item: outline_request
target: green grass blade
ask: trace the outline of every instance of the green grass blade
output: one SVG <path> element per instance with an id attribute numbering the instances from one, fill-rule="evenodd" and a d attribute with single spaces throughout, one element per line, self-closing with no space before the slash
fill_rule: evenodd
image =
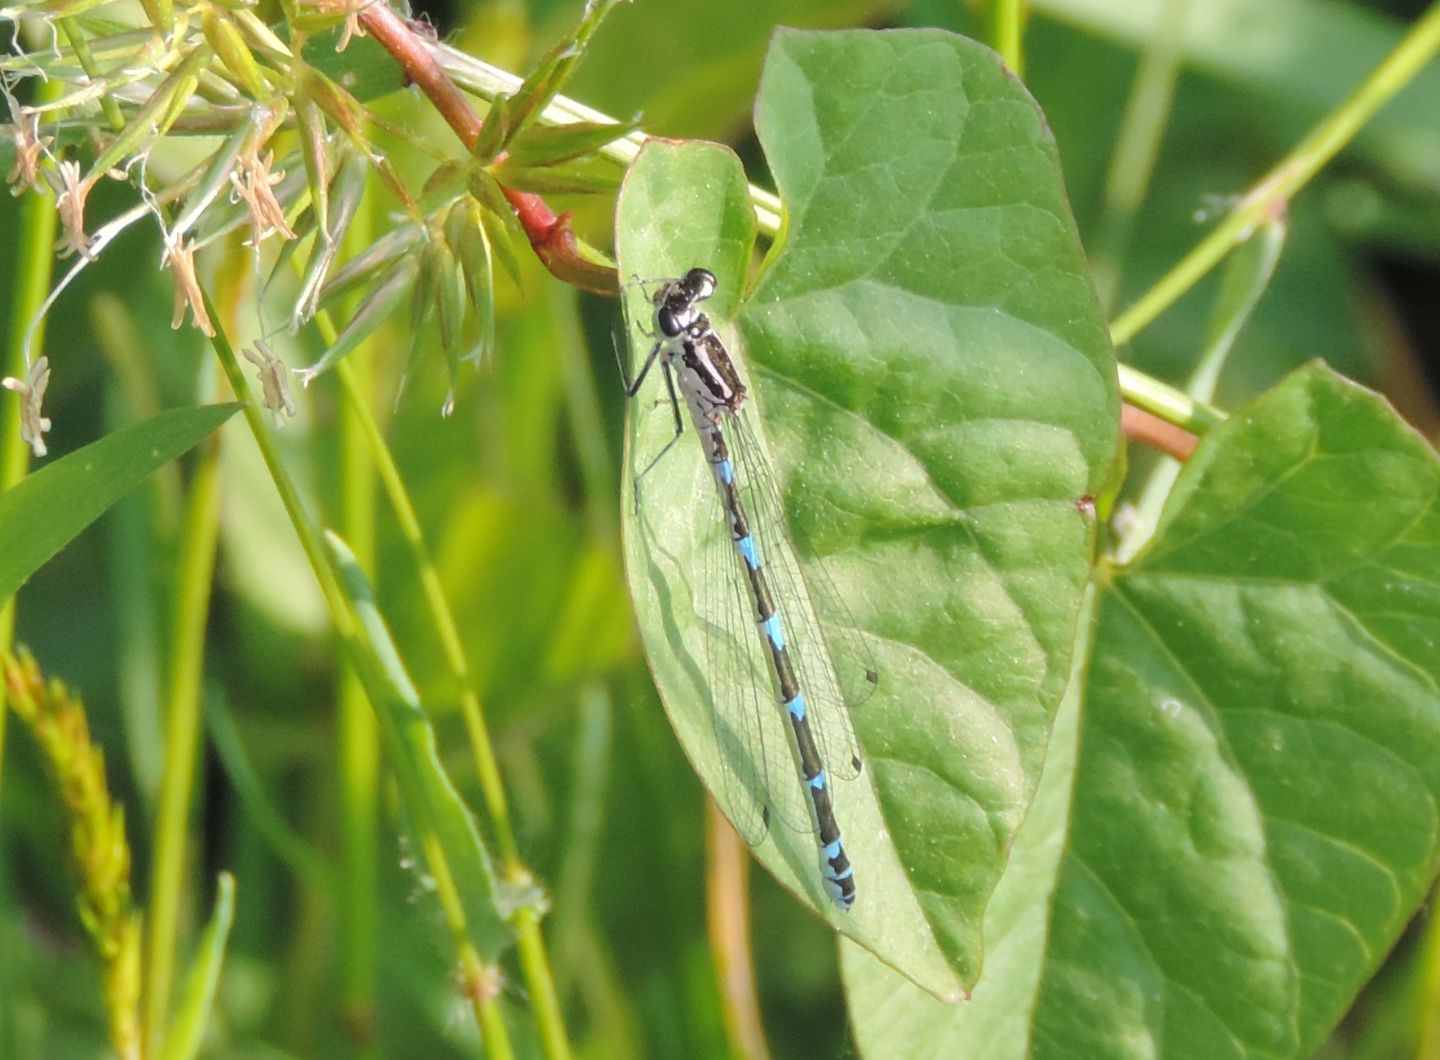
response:
<path id="1" fill-rule="evenodd" d="M 189 1060 L 199 1054 L 218 985 L 235 912 L 235 879 L 229 872 L 221 872 L 218 878 L 215 907 L 210 920 L 201 937 L 195 960 L 187 976 L 175 1014 L 165 1038 L 162 1060 Z"/>
<path id="2" fill-rule="evenodd" d="M 326 533 L 326 543 L 342 588 L 353 607 L 358 623 L 359 649 L 354 655 L 358 673 L 375 708 L 389 761 L 398 779 L 427 857 L 434 851 L 443 855 L 446 865 L 430 865 L 438 885 L 452 882 L 464 916 L 463 930 L 487 961 L 495 963 L 510 934 L 501 909 L 491 862 L 472 817 L 440 761 L 435 733 L 376 603 L 364 573 L 343 541 L 334 533 Z"/>
<path id="3" fill-rule="evenodd" d="M 240 407 L 234 403 L 168 410 L 141 424 L 118 431 L 46 466 L 0 496 L 0 600 L 12 595 L 34 572 L 118 500 L 166 462 L 190 449 L 228 419 Z"/>

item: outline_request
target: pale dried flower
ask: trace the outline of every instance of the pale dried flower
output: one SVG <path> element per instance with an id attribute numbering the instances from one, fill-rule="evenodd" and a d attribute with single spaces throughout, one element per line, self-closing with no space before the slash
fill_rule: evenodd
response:
<path id="1" fill-rule="evenodd" d="M 34 185 L 39 175 L 39 159 L 53 141 L 53 137 L 40 137 L 39 115 L 31 111 L 22 111 L 16 124 L 6 128 L 16 150 L 16 162 L 6 174 L 6 182 L 12 185 L 12 193 L 17 195 Z"/>
<path id="2" fill-rule="evenodd" d="M 270 412 L 277 428 L 284 426 L 287 417 L 294 417 L 299 409 L 289 387 L 288 372 L 283 361 L 275 355 L 263 340 L 256 340 L 256 351 L 245 348 L 241 351 L 243 356 L 258 368 L 257 379 L 261 384 L 264 404 Z"/>
<path id="3" fill-rule="evenodd" d="M 18 394 L 22 401 L 20 426 L 22 439 L 30 446 L 35 457 L 44 457 L 48 451 L 42 436 L 51 429 L 51 420 L 42 415 L 42 402 L 51 375 L 47 357 L 42 356 L 31 364 L 24 381 L 10 376 L 0 379 L 0 385 Z"/>
<path id="4" fill-rule="evenodd" d="M 206 310 L 203 297 L 195 271 L 193 258 L 196 247 L 193 239 L 187 242 L 182 237 L 178 242 L 167 239 L 163 265 L 170 268 L 174 274 L 175 287 L 172 329 L 178 329 L 184 321 L 185 309 L 190 308 L 195 325 L 208 337 L 215 336 L 215 330 Z"/>
<path id="5" fill-rule="evenodd" d="M 84 213 L 86 201 L 91 185 L 83 178 L 79 164 L 72 160 L 59 161 L 59 174 L 63 186 L 57 201 L 57 207 L 64 230 L 64 235 L 57 246 L 63 258 L 77 252 L 88 260 L 93 258 L 90 249 L 90 240 L 84 229 Z"/>
<path id="6" fill-rule="evenodd" d="M 377 0 L 339 0 L 338 9 L 344 12 L 345 18 L 342 33 L 336 47 L 337 52 L 345 51 L 353 37 L 363 37 L 367 35 L 359 20 L 360 13 Z"/>
<path id="7" fill-rule="evenodd" d="M 283 208 L 270 190 L 284 179 L 284 171 L 272 171 L 274 151 L 267 152 L 263 159 L 253 149 L 240 157 L 238 169 L 230 173 L 229 178 L 233 189 L 232 201 L 244 200 L 250 212 L 253 235 L 247 244 L 258 250 L 260 241 L 271 232 L 277 232 L 287 239 L 295 239 L 295 234 L 286 221 Z"/>

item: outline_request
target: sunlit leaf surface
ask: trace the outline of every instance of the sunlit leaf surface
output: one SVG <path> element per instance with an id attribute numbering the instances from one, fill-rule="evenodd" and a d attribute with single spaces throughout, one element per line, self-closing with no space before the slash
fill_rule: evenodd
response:
<path id="1" fill-rule="evenodd" d="M 1151 548 L 1101 588 L 1087 674 L 1069 833 L 1057 881 L 1038 873 L 1028 880 L 1037 904 L 1054 891 L 1050 922 L 1031 918 L 1028 973 L 987 992 L 989 968 L 973 1003 L 939 1016 L 932 1001 L 887 972 L 852 962 L 859 1040 L 894 1045 L 893 1028 L 910 1020 L 906 1050 L 929 1051 L 1009 1014 L 1025 1014 L 994 1047 L 961 1056 L 1300 1056 L 1312 1054 L 1396 940 L 1433 880 L 1440 830 L 1440 696 L 1436 696 L 1440 661 L 1440 466 L 1433 451 L 1380 400 L 1320 366 L 1310 366 L 1254 401 L 1209 435 L 1181 473 Z M 1061 841 L 1066 822 L 1047 813 L 1019 846 Z"/>

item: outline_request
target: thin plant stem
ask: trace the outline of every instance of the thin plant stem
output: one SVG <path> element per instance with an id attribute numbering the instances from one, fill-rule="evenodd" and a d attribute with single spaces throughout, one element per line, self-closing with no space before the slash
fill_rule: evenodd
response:
<path id="1" fill-rule="evenodd" d="M 508 801 L 483 710 L 467 660 L 459 630 L 403 480 L 347 358 L 335 367 L 345 402 L 368 441 L 371 458 L 398 523 L 421 585 L 422 593 L 450 673 L 460 690 L 460 708 L 475 761 L 481 794 L 507 882 L 522 887 L 532 879 L 520 856 L 509 816 Z M 511 922 L 517 934 L 517 947 L 532 1007 L 548 1058 L 561 1060 L 571 1055 L 563 1014 L 539 924 L 534 911 L 522 905 Z M 334 327 L 319 313 L 316 319 L 327 342 L 333 341 Z"/>
<path id="2" fill-rule="evenodd" d="M 210 341 L 233 391 L 242 402 L 242 412 L 320 588 L 336 635 L 355 661 L 363 664 L 358 620 L 348 595 L 341 589 L 320 534 L 305 509 L 295 485 L 281 461 L 274 437 L 258 402 L 254 400 L 234 352 L 220 327 Z M 420 838 L 450 923 L 460 964 L 467 981 L 467 995 L 486 1040 L 490 1056 L 509 1056 L 509 1045 L 499 1007 L 498 990 L 471 987 L 480 979 L 487 981 L 498 973 L 484 967 L 465 934 L 464 911 L 446 898 L 445 889 L 454 887 L 443 851 L 427 828 Z M 220 319 L 207 297 L 206 306 L 213 321 Z"/>
<path id="3" fill-rule="evenodd" d="M 47 297 L 53 274 L 53 250 L 58 226 L 55 196 L 31 191 L 19 203 L 20 224 L 14 247 L 15 278 L 2 375 L 26 378 L 26 332 Z M 0 392 L 0 491 L 7 490 L 25 478 L 28 472 L 31 452 L 21 435 L 22 396 L 8 391 Z M 12 647 L 16 615 L 15 597 L 0 601 L 0 652 L 7 652 Z M 7 715 L 4 686 L 0 683 L 0 791 L 3 791 L 3 770 Z M 32 340 L 35 350 L 44 349 L 45 320 L 37 321 Z M 57 96 L 61 87 L 58 81 L 50 81 L 40 87 L 39 100 Z"/>
<path id="4" fill-rule="evenodd" d="M 347 665 L 341 668 L 339 691 L 339 764 L 345 870 L 341 890 L 344 914 L 342 983 L 344 1020 L 354 1045 L 371 1052 L 377 988 L 379 911 L 378 859 L 380 750 L 378 724 L 358 675 Z M 347 542 L 364 569 L 376 569 L 375 485 L 365 428 L 356 412 L 357 402 L 342 400 L 338 416 L 339 440 L 340 524 Z M 344 237 L 352 250 L 368 245 L 373 237 L 375 197 L 370 195 L 358 211 Z M 374 385 L 368 357 L 348 361 L 355 389 L 369 392 Z M 362 352 L 373 340 L 366 340 L 357 352 Z"/>
<path id="5" fill-rule="evenodd" d="M 83 31 L 79 30 L 73 18 L 60 18 L 59 22 L 62 30 L 85 74 L 93 81 L 101 81 L 103 76 L 94 58 L 89 46 L 89 42 Z M 101 109 L 112 132 L 118 133 L 125 128 L 126 121 L 112 93 L 106 91 L 100 100 Z"/>
<path id="6" fill-rule="evenodd" d="M 164 759 L 154 842 L 147 939 L 146 1040 L 157 1053 L 162 1045 L 175 971 L 175 950 L 187 854 L 187 829 L 192 803 L 197 756 L 205 617 L 211 589 L 218 522 L 218 446 L 212 441 L 205 449 L 191 487 L 181 543 L 181 559 L 172 622 Z"/>
<path id="7" fill-rule="evenodd" d="M 999 53 L 1008 68 L 1018 76 L 1023 76 L 1023 63 L 1022 40 L 1024 21 L 1024 0 L 990 0 L 989 17 L 989 32 L 991 47 Z"/>
<path id="8" fill-rule="evenodd" d="M 1118 371 L 1121 391 L 1126 402 L 1166 422 L 1194 433 L 1201 433 L 1226 419 L 1224 414 L 1206 403 L 1197 400 L 1182 391 L 1154 379 L 1124 364 L 1119 364 Z"/>
<path id="9" fill-rule="evenodd" d="M 1250 242 L 1226 262 L 1224 279 L 1213 310 L 1205 346 L 1185 390 L 1196 402 L 1212 400 L 1220 375 L 1237 338 L 1268 286 L 1285 245 L 1286 227 L 1283 220 L 1273 218 L 1263 223 Z M 1128 405 L 1122 411 L 1122 429 L 1128 438 L 1140 440 L 1173 458 L 1158 460 L 1140 491 L 1134 506 L 1134 516 L 1115 544 L 1113 554 L 1117 563 L 1129 563 L 1153 538 L 1183 464 L 1192 454 L 1198 441 L 1194 435 Z"/>
<path id="10" fill-rule="evenodd" d="M 369 451 L 412 558 L 451 676 L 461 682 L 461 706 L 477 767 L 481 788 L 499 853 L 507 868 L 519 864 L 518 848 L 509 819 L 508 805 L 483 710 L 471 677 L 460 634 L 437 571 L 426 546 L 417 515 L 391 453 L 370 411 L 363 391 L 347 360 L 335 366 L 344 399 L 368 443 Z M 327 342 L 333 342 L 334 328 L 318 314 L 316 319 Z"/>
<path id="11" fill-rule="evenodd" d="M 1117 347 L 1125 345 L 1198 282 L 1236 246 L 1245 240 L 1263 220 L 1283 210 L 1290 199 L 1351 141 L 1370 118 L 1409 83 L 1440 50 L 1440 0 L 1436 1 L 1412 27 L 1399 44 L 1345 102 L 1313 128 L 1298 145 L 1241 199 L 1209 235 L 1194 247 L 1172 270 L 1111 324 L 1112 339 Z"/>
<path id="12" fill-rule="evenodd" d="M 148 1053 L 161 1054 L 175 973 L 176 947 L 187 858 L 187 841 L 199 747 L 204 650 L 219 528 L 219 438 L 213 435 L 204 445 L 192 482 L 182 530 L 171 629 L 163 765 L 155 828 L 146 942 L 145 1037 Z"/>
<path id="13" fill-rule="evenodd" d="M 1180 65 L 1183 28 L 1192 0 L 1165 0 L 1144 50 L 1129 97 L 1107 175 L 1101 219 L 1092 257 L 1092 275 L 1103 306 L 1108 313 L 1117 295 L 1134 220 L 1148 189 L 1171 108 Z"/>
<path id="14" fill-rule="evenodd" d="M 470 672 L 459 629 L 424 537 L 419 519 L 389 447 L 371 412 L 368 396 L 348 358 L 335 366 L 347 412 L 368 444 L 368 450 L 410 553 L 451 676 L 461 687 L 461 711 L 476 762 L 477 773 L 499 853 L 509 876 L 515 869 L 524 872 L 509 815 L 508 802 L 482 708 Z M 326 345 L 334 344 L 338 332 L 326 311 L 317 313 L 314 321 Z"/>
<path id="15" fill-rule="evenodd" d="M 770 1060 L 760 1011 L 749 933 L 749 851 L 712 799 L 707 799 L 705 815 L 708 872 L 706 878 L 707 926 L 721 994 L 724 1020 L 734 1055 L 753 1060 Z"/>

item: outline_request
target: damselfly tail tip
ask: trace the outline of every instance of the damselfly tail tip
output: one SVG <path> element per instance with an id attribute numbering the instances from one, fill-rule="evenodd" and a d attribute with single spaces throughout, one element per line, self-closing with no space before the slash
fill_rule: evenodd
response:
<path id="1" fill-rule="evenodd" d="M 820 848 L 820 870 L 825 889 L 830 898 L 844 911 L 849 911 L 854 904 L 856 893 L 856 885 L 852 866 L 838 836 Z"/>

